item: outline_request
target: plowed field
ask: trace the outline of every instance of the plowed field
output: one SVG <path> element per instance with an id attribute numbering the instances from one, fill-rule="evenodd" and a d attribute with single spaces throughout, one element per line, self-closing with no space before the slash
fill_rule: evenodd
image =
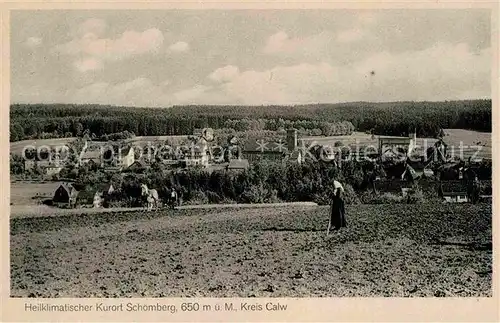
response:
<path id="1" fill-rule="evenodd" d="M 11 296 L 17 297 L 240 297 L 395 296 L 491 296 L 492 258 L 491 205 L 363 205 L 349 206 L 347 210 L 348 229 L 325 237 L 328 216 L 326 207 L 296 207 L 241 209 L 183 210 L 154 212 L 104 213 L 52 217 L 11 219 Z"/>

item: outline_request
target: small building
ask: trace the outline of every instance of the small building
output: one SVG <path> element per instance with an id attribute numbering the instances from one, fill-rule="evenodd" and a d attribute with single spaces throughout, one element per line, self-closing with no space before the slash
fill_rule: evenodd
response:
<path id="1" fill-rule="evenodd" d="M 466 181 L 460 180 L 449 180 L 445 181 L 441 181 L 439 187 L 439 196 L 442 197 L 445 202 L 451 202 L 462 203 L 470 201 L 468 195 L 467 185 Z"/>
<path id="2" fill-rule="evenodd" d="M 243 158 L 247 159 L 251 163 L 263 160 L 282 161 L 285 157 L 288 150 L 285 143 L 281 140 L 270 140 L 263 138 L 258 139 L 249 139 L 245 144 L 242 151 Z"/>
<path id="3" fill-rule="evenodd" d="M 100 149 L 85 149 L 80 155 L 79 165 L 81 166 L 86 164 L 92 168 L 97 167 L 102 167 L 103 165 L 103 160 Z"/>
<path id="4" fill-rule="evenodd" d="M 135 159 L 135 152 L 133 148 L 134 147 L 127 147 L 120 150 L 119 149 L 120 157 L 120 165 L 123 169 L 127 169 L 129 167 L 134 163 Z"/>
<path id="5" fill-rule="evenodd" d="M 73 207 L 76 203 L 77 197 L 81 188 L 76 185 L 72 183 L 62 183 L 55 191 L 52 199 L 52 203 L 57 206 Z"/>
<path id="6" fill-rule="evenodd" d="M 260 160 L 283 161 L 283 159 L 287 158 L 295 151 L 299 150 L 298 143 L 298 131 L 295 129 L 289 129 L 286 133 L 286 139 L 277 138 L 249 138 L 243 146 L 242 151 L 243 158 L 247 159 L 250 164 Z M 297 158 L 299 155 L 295 155 Z"/>
<path id="7" fill-rule="evenodd" d="M 231 171 L 241 172 L 246 170 L 249 168 L 249 164 L 248 160 L 244 159 L 231 159 L 226 167 L 226 170 Z"/>
<path id="8" fill-rule="evenodd" d="M 60 172 L 63 168 L 63 164 L 59 159 L 55 159 L 51 160 L 52 159 L 39 160 L 38 158 L 34 158 L 36 159 L 25 160 L 24 165 L 25 170 L 32 170 L 38 168 L 41 172 L 43 174 L 51 176 L 60 173 Z"/>
<path id="9" fill-rule="evenodd" d="M 82 189 L 78 191 L 76 198 L 76 206 L 81 207 L 90 207 L 97 208 L 102 207 L 104 203 L 110 194 L 114 192 L 114 187 L 109 183 L 102 183 L 92 186 L 87 186 Z"/>
<path id="10" fill-rule="evenodd" d="M 79 191 L 76 200 L 76 205 L 77 207 L 98 208 L 102 206 L 103 196 L 102 198 L 102 193 L 100 192 L 96 189 L 86 188 L 85 190 Z"/>
<path id="11" fill-rule="evenodd" d="M 417 140 L 416 133 L 410 133 L 408 137 L 383 136 L 379 136 L 379 151 L 380 155 L 384 155 L 387 151 L 391 151 L 395 154 L 402 153 L 407 156 L 412 154 L 413 150 L 417 145 Z"/>

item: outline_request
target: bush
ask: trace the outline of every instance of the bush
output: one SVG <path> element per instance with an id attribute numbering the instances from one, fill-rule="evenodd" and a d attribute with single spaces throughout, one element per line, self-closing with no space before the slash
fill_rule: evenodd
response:
<path id="1" fill-rule="evenodd" d="M 242 203 L 264 203 L 265 195 L 264 188 L 262 184 L 258 185 L 252 185 L 243 192 L 240 197 Z"/>
<path id="2" fill-rule="evenodd" d="M 189 205 L 193 205 L 208 204 L 209 202 L 209 200 L 207 196 L 203 191 L 196 190 L 192 192 L 189 199 L 185 204 Z"/>
<path id="3" fill-rule="evenodd" d="M 397 204 L 402 202 L 403 201 L 403 197 L 399 195 L 392 193 L 388 193 L 388 192 L 380 194 L 377 194 L 370 191 L 371 192 L 366 192 L 361 195 L 361 199 L 362 203 L 367 204 Z"/>
<path id="4" fill-rule="evenodd" d="M 425 200 L 424 194 L 422 190 L 418 187 L 416 187 L 408 192 L 407 201 L 407 203 L 412 204 L 414 204 L 423 203 Z"/>

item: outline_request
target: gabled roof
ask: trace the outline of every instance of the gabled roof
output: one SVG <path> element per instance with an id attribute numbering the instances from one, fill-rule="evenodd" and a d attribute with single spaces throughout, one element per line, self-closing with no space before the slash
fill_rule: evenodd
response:
<path id="1" fill-rule="evenodd" d="M 93 188 L 89 188 L 82 191 L 79 191 L 77 197 L 77 202 L 89 204 L 92 204 L 94 200 L 96 193 L 98 193 L 98 190 Z"/>
<path id="2" fill-rule="evenodd" d="M 61 187 L 65 190 L 67 191 L 69 196 L 73 196 L 78 194 L 79 190 L 83 189 L 84 188 L 80 185 L 73 183 L 63 183 L 59 185 L 56 190 L 60 188 Z"/>
<path id="3" fill-rule="evenodd" d="M 127 156 L 130 152 L 131 149 L 133 152 L 133 148 L 129 146 L 130 147 L 122 147 L 121 151 L 120 152 L 121 156 L 123 157 Z"/>

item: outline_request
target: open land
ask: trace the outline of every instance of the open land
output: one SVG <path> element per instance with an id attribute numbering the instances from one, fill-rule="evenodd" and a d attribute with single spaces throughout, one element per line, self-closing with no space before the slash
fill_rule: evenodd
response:
<path id="1" fill-rule="evenodd" d="M 328 208 L 315 206 L 290 206 L 278 208 L 200 209 L 123 212 L 31 218 L 10 218 L 11 297 L 253 297 L 395 296 L 417 297 L 426 296 L 491 296 L 492 254 L 492 204 L 465 205 L 453 204 L 420 204 L 409 208 L 405 205 L 350 205 L 347 209 L 348 228 L 325 238 L 325 231 L 328 220 Z"/>

